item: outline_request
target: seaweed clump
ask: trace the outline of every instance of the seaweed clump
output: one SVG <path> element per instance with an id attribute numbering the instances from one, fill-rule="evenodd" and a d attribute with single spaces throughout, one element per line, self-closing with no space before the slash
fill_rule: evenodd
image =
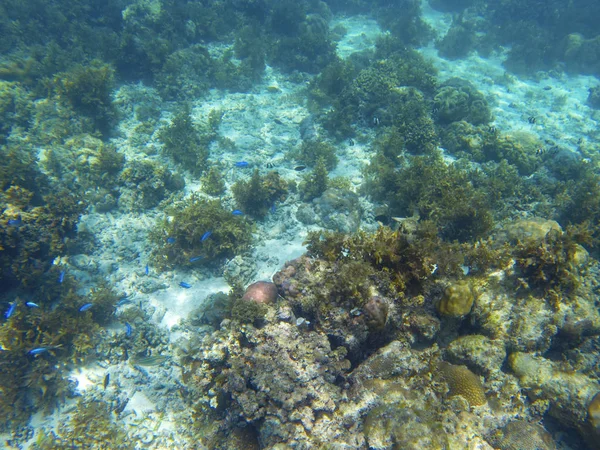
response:
<path id="1" fill-rule="evenodd" d="M 146 209 L 151 208 L 159 204 L 168 194 L 182 189 L 185 184 L 183 177 L 170 171 L 169 169 L 154 161 L 142 160 L 134 160 L 129 163 L 120 176 L 125 188 L 119 199 L 120 204 L 125 205 L 130 209 Z"/>
<path id="2" fill-rule="evenodd" d="M 112 102 L 112 91 L 114 87 L 114 67 L 95 59 L 88 65 L 76 65 L 71 71 L 56 74 L 53 79 L 52 84 L 59 97 L 67 102 L 77 111 L 91 118 L 95 125 L 96 129 L 106 135 L 114 117 L 114 110 Z"/>
<path id="3" fill-rule="evenodd" d="M 245 217 L 235 215 L 230 211 L 224 208 L 220 200 L 207 200 L 193 194 L 190 198 L 177 205 L 167 208 L 166 213 L 168 217 L 160 220 L 151 232 L 151 239 L 157 246 L 154 252 L 156 264 L 159 268 L 172 268 L 178 266 L 190 266 L 217 264 L 226 258 L 231 258 L 250 248 L 253 228 L 250 222 Z"/>
<path id="4" fill-rule="evenodd" d="M 391 209 L 395 215 L 408 216 L 418 213 L 422 219 L 431 220 L 444 238 L 449 240 L 472 241 L 487 234 L 493 226 L 494 222 L 493 216 L 486 193 L 482 188 L 477 189 L 472 182 L 469 172 L 454 164 L 446 164 L 439 153 L 426 156 L 414 156 L 403 164 L 403 160 L 398 158 L 394 161 L 379 152 L 367 169 L 367 191 L 373 194 L 377 199 L 389 202 Z"/>
<path id="5" fill-rule="evenodd" d="M 74 365 L 86 361 L 93 354 L 101 327 L 111 319 L 118 296 L 114 291 L 105 285 L 100 285 L 86 296 L 75 293 L 77 286 L 72 277 L 59 274 L 59 269 L 53 269 L 42 277 L 41 285 L 35 289 L 20 291 L 19 295 L 12 298 L 13 312 L 0 327 L 0 365 L 4 366 L 0 374 L 0 390 L 4 393 L 0 398 L 0 410 L 5 419 L 0 427 L 14 427 L 26 420 L 31 413 L 52 408 L 72 394 L 67 377 Z M 37 307 L 27 307 L 24 301 L 30 297 L 35 299 Z"/>
<path id="6" fill-rule="evenodd" d="M 578 236 L 573 228 L 564 232 L 554 229 L 548 232 L 542 240 L 527 239 L 517 242 L 515 250 L 516 266 L 531 290 L 547 294 L 571 296 L 575 293 L 581 282 L 580 271 L 587 263 L 588 255 L 586 250 L 577 242 Z"/>
<path id="7" fill-rule="evenodd" d="M 222 195 L 225 192 L 226 188 L 222 173 L 217 167 L 211 166 L 209 170 L 205 173 L 201 179 L 202 185 L 202 191 L 209 195 L 216 196 Z"/>
<path id="8" fill-rule="evenodd" d="M 287 184 L 285 180 L 280 177 L 278 173 L 271 171 L 262 177 L 257 169 L 255 169 L 250 180 L 240 180 L 233 185 L 232 190 L 235 199 L 238 205 L 244 212 L 253 216 L 259 219 L 264 218 L 270 209 L 278 202 L 283 202 L 287 195 Z"/>
<path id="9" fill-rule="evenodd" d="M 172 158 L 179 165 L 197 175 L 202 173 L 207 167 L 209 154 L 209 146 L 217 137 L 217 130 L 220 123 L 220 113 L 214 110 L 210 112 L 208 122 L 198 129 L 194 124 L 191 115 L 191 106 L 187 103 L 176 113 L 170 125 L 162 128 L 159 132 L 159 138 L 163 144 L 163 152 Z"/>
<path id="10" fill-rule="evenodd" d="M 86 400 L 80 399 L 77 403 L 77 407 L 68 422 L 61 424 L 58 428 L 57 433 L 40 431 L 34 447 L 38 450 L 66 450 L 74 448 L 109 448 L 117 450 L 131 450 L 135 448 L 124 429 L 115 423 L 112 416 L 110 407 L 106 402 L 95 400 Z"/>
<path id="11" fill-rule="evenodd" d="M 483 94 L 478 91 L 469 81 L 458 78 L 453 78 L 442 84 L 434 98 L 434 107 L 437 112 L 437 117 L 440 122 L 446 124 L 457 121 L 464 120 L 475 125 L 489 123 L 492 119 L 492 115 L 487 102 Z"/>
<path id="12" fill-rule="evenodd" d="M 41 276 L 49 269 L 53 259 L 65 253 L 69 237 L 74 237 L 77 221 L 86 206 L 75 196 L 62 190 L 44 196 L 40 205 L 34 204 L 35 196 L 33 192 L 14 186 L 6 190 L 2 198 L 3 209 L 0 215 L 0 267 L 1 271 L 0 280 L 5 288 L 18 284 L 28 287 L 38 286 L 41 282 Z"/>
<path id="13" fill-rule="evenodd" d="M 317 140 L 311 140 L 303 142 L 299 150 L 293 151 L 290 156 L 305 164 L 310 167 L 315 167 L 319 160 L 323 160 L 327 170 L 332 170 L 336 167 L 338 160 L 335 147 L 328 142 Z"/>
<path id="14" fill-rule="evenodd" d="M 326 165 L 325 160 L 319 159 L 312 171 L 305 175 L 303 180 L 299 187 L 300 192 L 304 201 L 310 201 L 322 195 L 327 189 L 329 185 L 328 171 Z"/>

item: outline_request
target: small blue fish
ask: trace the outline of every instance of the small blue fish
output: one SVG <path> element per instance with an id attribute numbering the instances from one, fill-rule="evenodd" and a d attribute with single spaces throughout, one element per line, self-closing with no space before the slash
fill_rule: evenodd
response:
<path id="1" fill-rule="evenodd" d="M 28 353 L 35 356 L 45 352 L 49 350 L 48 349 L 47 347 L 38 347 L 40 348 L 35 348 L 29 351 Z"/>
<path id="2" fill-rule="evenodd" d="M 174 244 L 176 242 L 176 238 L 174 237 L 167 237 L 166 241 L 167 241 L 168 244 Z"/>
<path id="3" fill-rule="evenodd" d="M 277 205 L 273 204 L 270 209 L 270 211 L 273 215 L 276 211 L 276 206 Z"/>
<path id="4" fill-rule="evenodd" d="M 60 272 L 58 280 L 59 283 L 63 283 L 65 275 L 65 271 L 64 270 Z"/>
<path id="5" fill-rule="evenodd" d="M 149 268 L 148 264 L 146 264 L 145 269 L 145 274 L 148 275 L 149 275 Z"/>
<path id="6" fill-rule="evenodd" d="M 249 166 L 249 163 L 245 161 L 240 161 L 235 163 L 235 166 L 241 168 L 245 168 Z"/>
<path id="7" fill-rule="evenodd" d="M 16 219 L 9 219 L 7 223 L 9 226 L 18 227 L 22 225 L 22 219 L 20 214 Z"/>
<path id="8" fill-rule="evenodd" d="M 201 242 L 202 242 L 209 238 L 212 234 L 212 232 L 210 231 L 206 231 L 208 232 L 205 232 L 201 238 Z"/>
<path id="9" fill-rule="evenodd" d="M 126 331 L 126 336 L 129 337 L 131 336 L 132 332 L 132 326 L 128 323 L 126 321 L 125 325 Z"/>
<path id="10" fill-rule="evenodd" d="M 39 308 L 39 305 L 33 302 L 26 302 L 25 305 L 31 308 Z"/>
<path id="11" fill-rule="evenodd" d="M 117 308 L 118 307 L 119 307 L 132 302 L 131 301 L 131 300 L 126 297 L 121 299 L 116 303 Z"/>
<path id="12" fill-rule="evenodd" d="M 202 259 L 202 256 L 194 256 L 196 257 L 191 257 L 189 260 L 190 264 L 191 263 L 201 260 L 199 259 Z"/>
<path id="13" fill-rule="evenodd" d="M 244 214 L 241 210 L 235 209 L 237 210 L 232 211 L 232 214 L 238 216 L 242 216 Z"/>
<path id="14" fill-rule="evenodd" d="M 93 303 L 87 303 L 85 304 L 79 308 L 80 313 L 81 312 L 84 312 L 90 309 L 93 305 Z"/>
<path id="15" fill-rule="evenodd" d="M 187 283 L 182 281 L 182 282 L 179 283 L 179 286 L 183 288 L 187 289 L 191 288 L 191 285 Z"/>
<path id="16" fill-rule="evenodd" d="M 5 313 L 4 315 L 6 319 L 8 319 L 12 316 L 16 309 L 16 302 L 17 301 L 13 302 Z"/>

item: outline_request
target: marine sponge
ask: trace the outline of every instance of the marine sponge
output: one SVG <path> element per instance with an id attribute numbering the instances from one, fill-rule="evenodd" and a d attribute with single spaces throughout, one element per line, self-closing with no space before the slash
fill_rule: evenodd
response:
<path id="1" fill-rule="evenodd" d="M 438 311 L 441 315 L 453 317 L 460 317 L 469 313 L 472 309 L 475 298 L 475 293 L 473 287 L 469 281 L 464 280 L 448 285 L 445 290 L 444 294 L 437 306 Z"/>
<path id="2" fill-rule="evenodd" d="M 460 395 L 466 399 L 471 406 L 480 406 L 487 403 L 484 390 L 480 380 L 478 376 L 472 372 L 465 366 L 460 366 L 442 362 L 438 367 L 442 376 L 449 386 L 449 396 Z"/>

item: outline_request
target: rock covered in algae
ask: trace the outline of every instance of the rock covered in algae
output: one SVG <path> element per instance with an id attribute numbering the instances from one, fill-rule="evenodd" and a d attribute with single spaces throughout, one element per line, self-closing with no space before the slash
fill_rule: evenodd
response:
<path id="1" fill-rule="evenodd" d="M 549 232 L 554 231 L 562 233 L 562 228 L 556 221 L 539 218 L 532 218 L 512 221 L 506 224 L 496 233 L 494 238 L 496 242 L 501 243 L 507 242 L 512 243 L 530 241 L 542 241 Z"/>
<path id="2" fill-rule="evenodd" d="M 465 398 L 471 406 L 480 406 L 485 405 L 487 401 L 484 390 L 479 377 L 471 371 L 465 366 L 453 365 L 445 362 L 441 362 L 438 367 L 443 378 L 447 383 L 449 387 L 449 396 L 459 395 Z"/>
<path id="3" fill-rule="evenodd" d="M 489 373 L 501 367 L 506 357 L 506 352 L 503 341 L 498 340 L 494 340 L 482 335 L 467 335 L 459 337 L 451 342 L 446 349 L 447 356 L 454 364 L 464 364 L 480 373 Z"/>
<path id="4" fill-rule="evenodd" d="M 471 282 L 466 280 L 463 280 L 450 284 L 445 288 L 443 296 L 437 306 L 438 311 L 442 316 L 459 317 L 469 314 L 473 306 L 475 299 L 475 291 Z"/>
<path id="5" fill-rule="evenodd" d="M 588 434 L 587 422 L 588 418 L 588 408 L 594 397 L 600 390 L 600 385 L 594 380 L 583 374 L 562 369 L 557 363 L 531 353 L 524 353 L 516 352 L 509 355 L 508 361 L 511 369 L 519 378 L 521 385 L 525 390 L 531 401 L 543 400 L 547 402 L 549 406 L 548 413 L 567 427 L 576 427 L 584 437 Z"/>

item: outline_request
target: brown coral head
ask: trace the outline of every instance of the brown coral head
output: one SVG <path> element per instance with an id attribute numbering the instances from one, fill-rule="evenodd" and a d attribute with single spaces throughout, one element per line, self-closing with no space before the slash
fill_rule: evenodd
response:
<path id="1" fill-rule="evenodd" d="M 278 293 L 276 285 L 274 283 L 265 281 L 258 281 L 248 286 L 242 298 L 242 300 L 255 302 L 261 304 L 270 304 L 276 301 Z"/>

